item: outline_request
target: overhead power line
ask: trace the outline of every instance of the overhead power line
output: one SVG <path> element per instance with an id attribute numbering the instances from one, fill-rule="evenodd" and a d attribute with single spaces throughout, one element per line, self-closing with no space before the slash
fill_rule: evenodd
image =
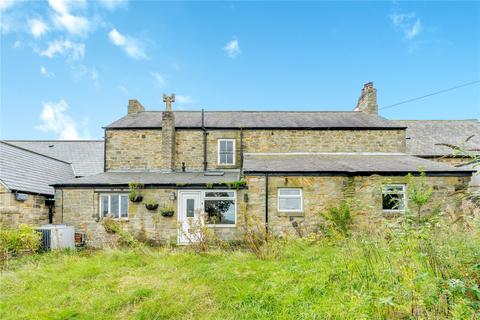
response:
<path id="1" fill-rule="evenodd" d="M 480 80 L 470 82 L 466 83 L 453 87 L 452 87 L 438 91 L 421 96 L 403 101 L 393 104 L 382 107 L 378 109 L 381 110 L 389 108 L 403 104 L 411 102 L 418 100 L 435 95 L 450 91 L 460 88 L 464 87 L 478 83 L 480 83 Z"/>

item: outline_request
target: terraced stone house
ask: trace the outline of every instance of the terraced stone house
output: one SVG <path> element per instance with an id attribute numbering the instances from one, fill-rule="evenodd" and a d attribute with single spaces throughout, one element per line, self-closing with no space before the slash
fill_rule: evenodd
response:
<path id="1" fill-rule="evenodd" d="M 426 181 L 434 190 L 432 205 L 427 210 L 439 209 L 448 205 L 448 195 L 467 186 L 474 170 L 407 154 L 406 123 L 390 121 L 379 116 L 375 88 L 369 83 L 364 86 L 355 111 L 348 112 L 263 112 L 172 111 L 174 96 L 164 96 L 166 110 L 147 111 L 137 100 L 129 100 L 127 115 L 105 127 L 104 171 L 100 173 L 55 183 L 55 223 L 73 224 L 78 231 L 84 231 L 89 245 L 100 245 L 109 238 L 102 225 L 102 219 L 108 216 L 118 220 L 124 228 L 136 235 L 152 241 L 168 241 L 176 243 L 187 243 L 195 238 L 195 229 L 191 227 L 192 221 L 201 221 L 224 240 L 239 239 L 246 216 L 268 225 L 274 233 L 295 233 L 298 227 L 314 227 L 319 220 L 319 213 L 332 206 L 338 206 L 344 199 L 354 199 L 355 211 L 368 218 L 388 215 L 403 214 L 408 208 L 406 174 L 411 173 L 418 177 L 421 168 L 426 174 Z M 136 191 L 144 198 L 139 202 L 131 202 L 128 195 L 130 182 L 142 187 Z M 158 204 L 157 208 L 148 209 L 146 204 Z"/>

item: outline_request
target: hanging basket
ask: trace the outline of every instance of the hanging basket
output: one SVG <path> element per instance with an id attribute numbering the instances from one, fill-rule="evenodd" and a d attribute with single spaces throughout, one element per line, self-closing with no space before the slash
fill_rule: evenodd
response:
<path id="1" fill-rule="evenodd" d="M 162 211 L 161 214 L 162 216 L 167 217 L 172 217 L 174 215 L 174 211 L 172 210 L 164 210 L 166 211 Z"/>
<path id="2" fill-rule="evenodd" d="M 146 209 L 151 210 L 155 210 L 157 209 L 159 205 L 157 204 L 145 204 Z"/>

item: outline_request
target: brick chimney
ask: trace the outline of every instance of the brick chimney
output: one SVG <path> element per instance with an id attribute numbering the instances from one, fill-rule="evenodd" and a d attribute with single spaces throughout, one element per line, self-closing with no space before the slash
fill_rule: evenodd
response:
<path id="1" fill-rule="evenodd" d="M 161 148 L 162 156 L 162 169 L 166 171 L 173 171 L 175 167 L 175 119 L 174 114 L 172 110 L 172 103 L 175 102 L 175 94 L 168 96 L 164 94 L 163 97 L 163 102 L 165 102 L 166 107 L 166 111 L 162 112 L 162 144 Z"/>
<path id="2" fill-rule="evenodd" d="M 132 99 L 128 101 L 128 114 L 136 114 L 145 111 L 144 107 L 143 107 L 139 101 L 135 99 Z"/>
<path id="3" fill-rule="evenodd" d="M 378 110 L 377 99 L 376 89 L 374 87 L 372 82 L 367 82 L 364 86 L 362 90 L 360 98 L 358 100 L 357 105 L 354 111 L 358 111 L 363 112 L 370 114 L 378 114 Z"/>

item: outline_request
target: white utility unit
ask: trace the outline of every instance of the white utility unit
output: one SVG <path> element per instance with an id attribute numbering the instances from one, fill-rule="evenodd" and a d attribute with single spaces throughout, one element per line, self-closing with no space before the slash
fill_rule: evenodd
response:
<path id="1" fill-rule="evenodd" d="M 73 226 L 62 225 L 47 224 L 36 229 L 42 233 L 42 242 L 41 246 L 44 251 L 48 250 L 57 249 L 71 249 L 75 248 L 75 231 Z"/>

